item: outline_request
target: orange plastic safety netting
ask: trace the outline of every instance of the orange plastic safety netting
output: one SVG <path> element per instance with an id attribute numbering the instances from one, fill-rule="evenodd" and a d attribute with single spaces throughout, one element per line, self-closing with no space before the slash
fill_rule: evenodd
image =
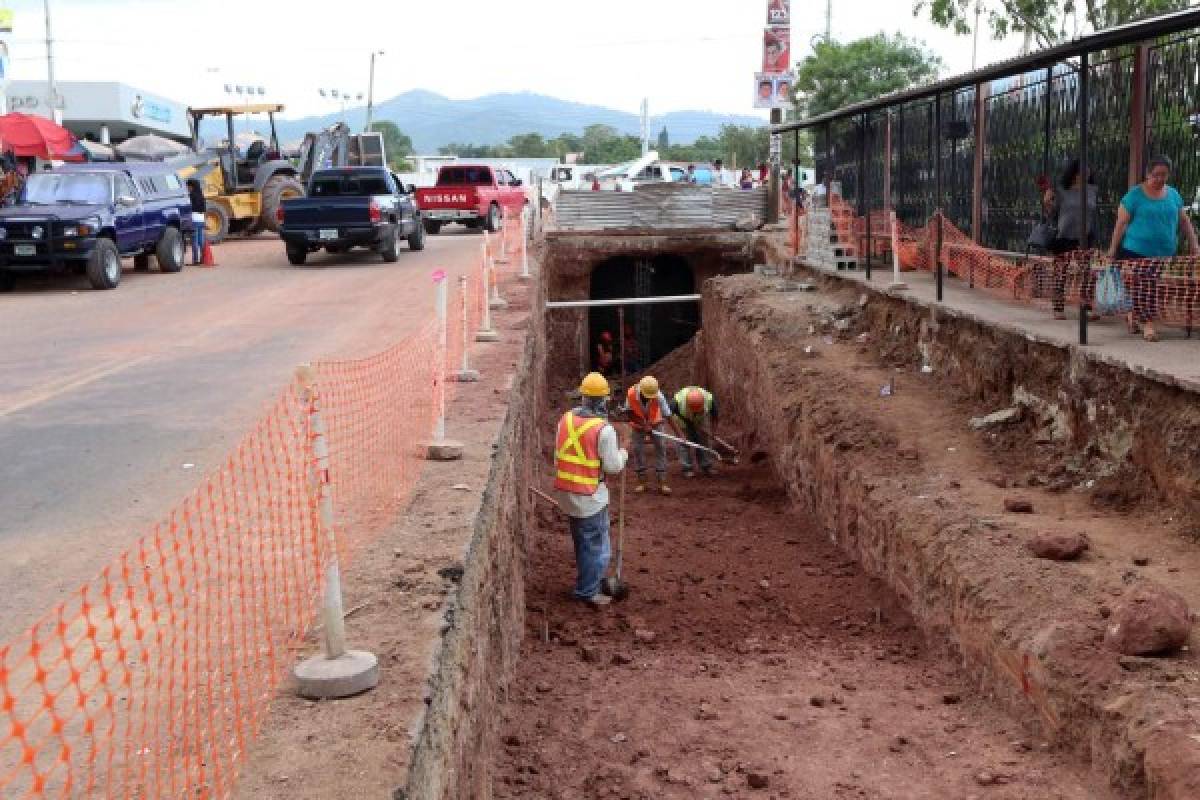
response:
<path id="1" fill-rule="evenodd" d="M 315 364 L 313 394 L 288 386 L 229 456 L 168 518 L 26 632 L 0 646 L 0 796 L 7 798 L 206 798 L 227 796 L 275 687 L 295 660 L 295 651 L 314 616 L 329 552 L 319 529 L 317 474 L 313 445 L 313 413 L 319 411 L 325 425 L 339 549 L 344 555 L 379 533 L 407 502 L 421 469 L 421 446 L 431 437 L 445 358 L 436 321 L 432 320 L 403 341 L 367 359 Z"/>

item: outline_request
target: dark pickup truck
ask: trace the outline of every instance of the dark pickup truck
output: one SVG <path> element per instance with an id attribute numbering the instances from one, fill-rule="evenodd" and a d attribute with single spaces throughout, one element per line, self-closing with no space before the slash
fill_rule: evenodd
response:
<path id="1" fill-rule="evenodd" d="M 172 168 L 163 164 L 120 163 L 68 166 L 29 175 L 14 206 L 0 209 L 0 291 L 11 290 L 20 274 L 51 271 L 84 273 L 95 289 L 114 289 L 121 280 L 121 257 L 133 256 L 136 269 L 148 269 L 150 255 L 154 253 L 162 272 L 177 273 L 184 267 L 184 237 L 192 232 L 191 207 L 186 188 Z"/>
<path id="2" fill-rule="evenodd" d="M 289 262 L 294 265 L 303 265 L 309 253 L 323 249 L 330 253 L 343 253 L 355 247 L 367 248 L 379 253 L 386 262 L 397 261 L 401 240 L 407 240 L 410 250 L 422 250 L 425 244 L 425 231 L 411 191 L 386 169 L 375 167 L 349 167 L 316 171 L 310 179 L 306 197 L 285 200 L 279 209 L 280 237 L 284 241 Z"/>

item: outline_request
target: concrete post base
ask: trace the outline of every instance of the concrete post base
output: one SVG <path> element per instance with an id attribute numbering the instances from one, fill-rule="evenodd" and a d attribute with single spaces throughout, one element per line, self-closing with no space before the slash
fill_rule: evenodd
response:
<path id="1" fill-rule="evenodd" d="M 480 371 L 468 369 L 469 370 L 459 370 L 451 374 L 450 379 L 455 382 L 467 383 L 480 381 Z"/>
<path id="2" fill-rule="evenodd" d="M 497 331 L 490 329 L 482 329 L 476 332 L 475 341 L 478 342 L 496 342 L 500 341 L 500 337 Z"/>
<path id="3" fill-rule="evenodd" d="M 887 287 L 888 291 L 898 291 L 907 290 L 908 288 L 907 284 L 903 282 L 890 282 Z"/>
<path id="4" fill-rule="evenodd" d="M 316 656 L 303 661 L 294 668 L 294 674 L 298 683 L 297 692 L 304 697 L 317 700 L 344 698 L 359 694 L 374 688 L 379 682 L 378 660 L 374 654 L 363 651 L 348 651 L 338 659 L 330 659 L 323 655 Z"/>
<path id="5" fill-rule="evenodd" d="M 507 309 L 509 304 L 503 298 L 495 297 L 488 301 L 490 310 L 502 310 Z"/>
<path id="6" fill-rule="evenodd" d="M 434 461 L 453 461 L 462 459 L 464 450 L 464 445 L 460 442 L 444 439 L 429 443 L 427 446 L 427 459 Z"/>

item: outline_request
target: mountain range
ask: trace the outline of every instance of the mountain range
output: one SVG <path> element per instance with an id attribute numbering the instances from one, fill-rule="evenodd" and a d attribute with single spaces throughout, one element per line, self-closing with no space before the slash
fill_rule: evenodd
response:
<path id="1" fill-rule="evenodd" d="M 641 132 L 639 115 L 600 106 L 571 102 L 533 93 L 500 93 L 467 100 L 454 100 L 426 90 L 412 90 L 376 105 L 374 115 L 376 120 L 390 120 L 411 137 L 416 153 L 436 153 L 438 148 L 451 143 L 489 145 L 502 144 L 515 135 L 534 132 L 550 139 L 564 133 L 582 134 L 585 127 L 595 124 L 608 124 L 622 133 L 637 135 Z M 673 143 L 691 143 L 701 136 L 715 136 L 724 124 L 762 126 L 766 121 L 758 117 L 699 111 L 679 111 L 653 116 L 649 122 L 652 138 L 665 126 Z M 320 129 L 337 122 L 341 114 L 276 120 L 281 142 L 299 141 L 306 132 Z M 361 130 L 365 122 L 365 108 L 347 109 L 346 120 L 354 130 Z"/>

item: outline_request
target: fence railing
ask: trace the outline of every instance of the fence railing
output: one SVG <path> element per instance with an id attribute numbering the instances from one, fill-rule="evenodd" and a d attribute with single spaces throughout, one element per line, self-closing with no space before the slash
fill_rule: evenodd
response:
<path id="1" fill-rule="evenodd" d="M 286 385 L 248 432 L 191 494 L 139 540 L 20 635 L 0 645 L 0 797 L 9 798 L 216 798 L 229 796 L 249 746 L 262 724 L 270 698 L 296 659 L 322 596 L 324 568 L 336 555 L 351 556 L 395 519 L 410 497 L 423 465 L 422 445 L 430 440 L 448 373 L 457 369 L 484 316 L 495 269 L 513 276 L 521 261 L 498 258 L 501 246 L 525 256 L 522 218 L 512 216 L 460 285 L 456 313 L 448 314 L 445 347 L 434 314 L 426 324 L 380 353 L 358 360 L 315 363 L 311 391 Z M 318 406 L 327 431 L 329 475 L 335 510 L 335 538 L 321 536 L 313 420 Z"/>

